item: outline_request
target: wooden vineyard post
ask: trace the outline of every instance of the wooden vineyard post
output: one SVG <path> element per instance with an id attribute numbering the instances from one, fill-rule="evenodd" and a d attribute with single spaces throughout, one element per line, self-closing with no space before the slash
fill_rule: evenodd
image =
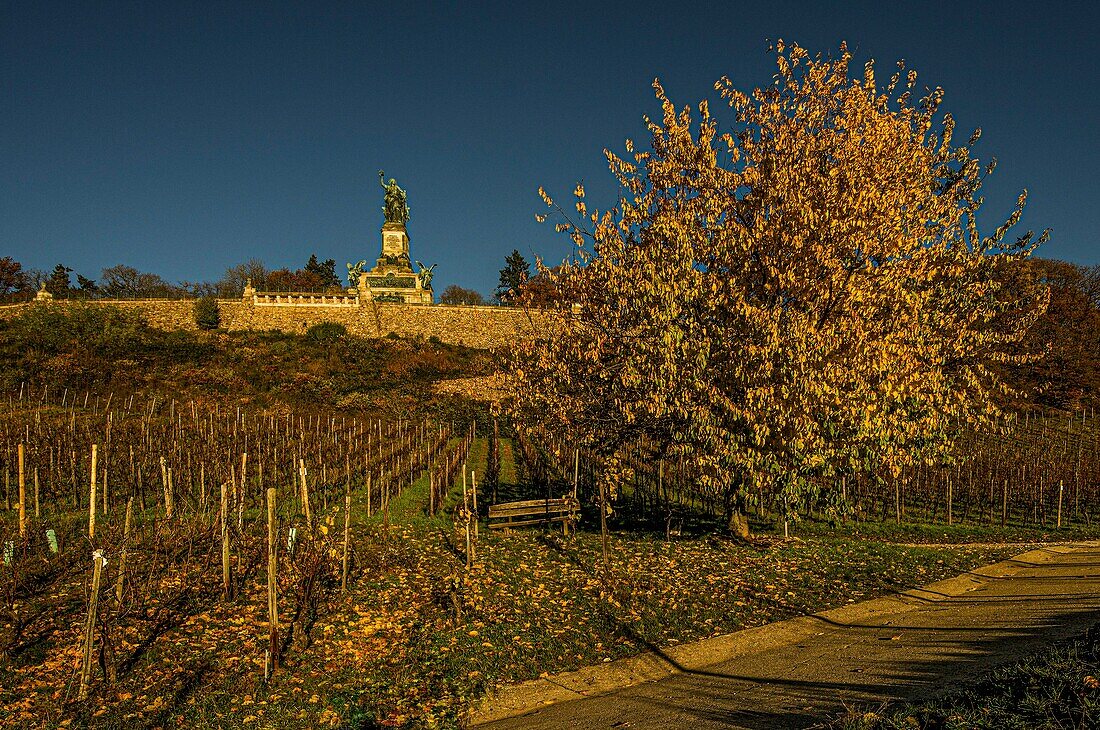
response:
<path id="1" fill-rule="evenodd" d="M 366 517 L 371 518 L 371 496 L 372 488 L 371 473 L 368 468 L 366 475 Z"/>
<path id="2" fill-rule="evenodd" d="M 247 453 L 242 453 L 239 498 L 237 507 L 238 515 L 238 531 L 243 530 L 243 517 L 246 495 L 246 475 Z"/>
<path id="3" fill-rule="evenodd" d="M 350 513 L 351 502 L 350 479 L 346 486 L 344 505 L 344 524 L 343 543 L 341 585 L 342 592 L 346 592 L 349 560 Z"/>
<path id="4" fill-rule="evenodd" d="M 895 483 L 895 510 L 896 524 L 901 524 L 901 497 L 900 480 L 895 477 L 894 481 Z"/>
<path id="5" fill-rule="evenodd" d="M 601 536 L 602 555 L 604 565 L 605 573 L 609 573 L 610 564 L 609 561 L 608 540 L 607 525 L 607 493 L 605 479 L 599 478 L 599 489 Z"/>
<path id="6" fill-rule="evenodd" d="M 102 494 L 103 508 L 102 510 L 106 518 L 108 512 L 109 505 L 108 490 L 108 471 L 105 465 L 103 471 Z"/>
<path id="7" fill-rule="evenodd" d="M 271 670 L 277 669 L 279 627 L 277 601 L 277 554 L 276 531 L 276 491 L 275 487 L 268 487 L 267 492 L 268 543 L 268 583 L 267 587 L 268 597 L 269 625 L 269 662 Z"/>
<path id="8" fill-rule="evenodd" d="M 379 488 L 380 494 L 379 498 L 380 504 L 380 508 L 383 514 L 383 526 L 385 535 L 388 540 L 390 525 L 389 501 L 390 499 L 390 484 L 385 478 L 385 472 L 380 469 L 379 482 Z M 391 472 L 390 480 L 392 481 L 394 472 Z"/>
<path id="9" fill-rule="evenodd" d="M 95 531 L 96 505 L 96 481 L 98 449 L 97 445 L 93 444 L 91 448 L 91 458 L 90 481 L 89 490 L 90 488 L 88 534 L 89 539 L 94 539 Z"/>
<path id="10" fill-rule="evenodd" d="M 160 458 L 160 467 L 162 479 L 162 489 L 164 494 L 166 511 L 170 518 L 170 512 L 168 512 L 168 501 L 169 497 L 168 480 L 166 461 L 162 455 Z"/>
<path id="11" fill-rule="evenodd" d="M 658 476 L 656 488 L 653 501 L 654 506 L 659 506 L 663 497 L 665 500 L 665 505 L 667 509 L 667 492 L 665 491 L 664 470 L 663 466 L 664 462 L 663 457 L 658 460 Z"/>
<path id="12" fill-rule="evenodd" d="M 575 449 L 574 462 L 573 489 L 572 494 L 573 500 L 577 499 L 579 475 L 579 449 Z M 661 465 L 659 461 L 659 470 L 661 469 Z"/>
<path id="13" fill-rule="evenodd" d="M 164 494 L 165 510 L 166 519 L 170 520 L 173 515 L 173 500 L 172 469 L 167 467 L 165 458 L 162 456 L 160 461 Z"/>
<path id="14" fill-rule="evenodd" d="M 93 554 L 93 573 L 88 612 L 85 626 L 82 661 L 79 690 L 79 700 L 87 699 L 92 663 L 92 652 L 98 605 L 99 591 L 103 568 L 107 562 L 102 550 L 96 550 Z"/>
<path id="15" fill-rule="evenodd" d="M 389 478 L 387 481 L 385 472 L 378 472 L 378 489 L 383 492 L 378 498 L 382 503 L 382 523 L 386 531 L 386 537 L 389 538 L 389 498 L 393 496 L 389 494 L 389 490 L 393 485 L 396 479 L 398 464 L 394 463 L 394 471 L 389 473 Z"/>
<path id="16" fill-rule="evenodd" d="M 20 443 L 17 448 L 18 454 L 18 479 L 19 501 L 18 505 L 19 533 L 21 539 L 26 539 L 26 501 L 25 478 L 25 466 L 24 461 L 25 455 L 24 444 Z"/>
<path id="17" fill-rule="evenodd" d="M 990 479 L 989 502 L 988 524 L 992 526 L 994 521 L 995 499 L 995 479 L 991 472 Z"/>
<path id="18" fill-rule="evenodd" d="M 953 525 L 953 499 L 952 482 L 949 476 L 947 482 L 947 525 Z"/>
<path id="19" fill-rule="evenodd" d="M 471 477 L 472 507 L 473 511 L 472 515 L 473 523 L 473 532 L 475 541 L 479 537 L 478 530 L 478 522 L 477 489 L 476 472 L 471 469 Z"/>
<path id="20" fill-rule="evenodd" d="M 1078 502 L 1080 486 L 1079 474 L 1077 479 L 1075 479 L 1074 488 L 1074 495 L 1073 518 L 1074 520 L 1078 520 Z"/>
<path id="21" fill-rule="evenodd" d="M 227 483 L 223 482 L 221 485 L 220 498 L 220 526 L 222 546 L 222 567 L 223 589 L 223 599 L 228 600 L 230 596 L 230 553 L 227 508 Z"/>
<path id="22" fill-rule="evenodd" d="M 1060 478 L 1058 481 L 1058 530 L 1062 529 L 1062 497 L 1066 487 Z M 20 499 L 23 499 L 23 490 L 20 488 Z M 23 470 L 21 466 L 20 470 L 20 474 L 22 474 Z"/>
<path id="23" fill-rule="evenodd" d="M 120 552 L 119 559 L 118 573 L 116 585 L 116 600 L 121 603 L 124 590 L 124 582 L 127 554 L 126 544 L 129 538 L 131 528 L 133 501 L 132 495 L 127 502 L 124 526 L 124 538 L 123 547 Z"/>
<path id="24" fill-rule="evenodd" d="M 307 530 L 312 534 L 312 525 L 309 498 L 309 494 L 306 469 L 304 459 L 299 459 L 299 471 L 301 483 L 301 499 Z"/>
<path id="25" fill-rule="evenodd" d="M 468 570 L 472 564 L 472 546 L 469 509 L 466 480 L 465 475 L 465 464 L 463 467 L 463 507 L 465 526 L 466 558 L 466 566 Z"/>
<path id="26" fill-rule="evenodd" d="M 1002 503 L 1001 526 L 1002 528 L 1006 527 L 1008 510 L 1008 481 L 1006 478 L 1003 482 Z"/>

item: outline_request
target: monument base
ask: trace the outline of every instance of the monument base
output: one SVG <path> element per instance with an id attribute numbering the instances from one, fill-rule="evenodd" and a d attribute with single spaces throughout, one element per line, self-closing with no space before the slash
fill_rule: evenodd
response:
<path id="1" fill-rule="evenodd" d="M 401 302 L 411 304 L 433 304 L 435 294 L 430 286 L 425 287 L 420 275 L 413 271 L 409 255 L 409 238 L 404 223 L 386 222 L 381 229 L 382 249 L 374 268 L 360 274 L 358 286 L 360 296 L 366 300 L 393 302 Z"/>

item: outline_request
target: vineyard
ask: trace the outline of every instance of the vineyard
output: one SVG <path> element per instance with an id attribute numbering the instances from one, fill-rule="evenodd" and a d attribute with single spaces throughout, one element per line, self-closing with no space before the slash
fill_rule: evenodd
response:
<path id="1" fill-rule="evenodd" d="M 107 683 L 118 700 L 146 706 L 169 689 L 151 683 L 145 669 L 170 635 L 176 666 L 216 655 L 231 669 L 238 663 L 267 678 L 316 637 L 315 626 L 338 594 L 371 570 L 371 554 L 352 541 L 352 512 L 358 529 L 374 517 L 384 538 L 390 530 L 390 516 L 411 486 L 428 481 L 426 517 L 433 516 L 462 475 L 472 439 L 449 424 L 419 424 L 305 415 L 263 416 L 236 410 L 204 410 L 174 402 L 90 399 L 50 402 L 45 392 L 37 403 L 18 397 L 9 402 L 3 425 L 4 502 L 1 643 L 6 665 L 0 712 L 27 720 L 60 721 L 67 702 L 85 700 Z M 48 695 L 25 693 L 32 687 L 49 688 Z"/>
<path id="2" fill-rule="evenodd" d="M 839 522 L 850 520 L 982 525 L 1005 528 L 1034 528 L 1091 527 L 1100 499 L 1100 423 L 1092 413 L 1025 412 L 1004 419 L 998 434 L 970 434 L 961 438 L 948 463 L 920 464 L 903 470 L 896 477 L 867 471 L 856 472 L 833 483 L 817 483 L 794 499 L 780 490 L 756 489 L 747 499 L 756 517 L 766 520 L 791 521 L 808 518 Z M 627 479 L 617 506 L 624 518 L 634 517 L 652 525 L 690 521 L 708 527 L 724 515 L 723 488 L 704 488 L 673 450 L 664 453 L 643 438 L 626 448 Z M 535 482 L 564 492 L 577 482 L 579 493 L 591 502 L 599 500 L 600 459 L 584 450 L 571 449 L 568 440 L 556 435 L 541 434 L 518 440 L 535 471 Z"/>
<path id="3" fill-rule="evenodd" d="M 499 418 L 487 423 L 414 422 L 305 411 L 274 414 L 167 399 L 19 391 L 7 398 L 0 427 L 5 509 L 0 524 L 0 713 L 26 727 L 190 724 L 195 727 L 270 722 L 355 727 L 459 725 L 466 707 L 492 685 L 757 624 L 939 577 L 1013 552 L 968 548 L 946 551 L 851 540 L 841 525 L 835 537 L 747 545 L 721 539 L 721 495 L 702 488 L 676 458 L 635 443 L 627 456 L 631 477 L 620 494 L 600 494 L 600 462 L 559 434 L 505 428 Z M 908 522 L 983 526 L 986 530 L 1088 530 L 1097 504 L 1096 421 L 1082 414 L 1023 415 L 1006 436 L 969 439 L 953 465 L 918 468 L 891 480 L 858 474 L 803 505 L 785 504 L 782 493 L 758 493 L 753 500 L 755 528 L 765 534 L 798 515 L 817 524 Z M 573 495 L 583 506 L 581 521 L 567 538 L 540 529 L 493 535 L 483 519 L 494 502 Z M 843 581 L 829 572 L 834 564 L 846 566 Z"/>

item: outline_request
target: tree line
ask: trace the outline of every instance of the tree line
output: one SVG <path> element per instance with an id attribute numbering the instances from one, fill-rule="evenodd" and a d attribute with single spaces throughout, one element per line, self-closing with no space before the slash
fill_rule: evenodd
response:
<path id="1" fill-rule="evenodd" d="M 143 272 L 131 266 L 122 264 L 102 269 L 98 278 L 86 277 L 60 262 L 49 272 L 27 268 L 10 256 L 0 258 L 0 297 L 9 302 L 30 300 L 41 287 L 58 299 L 107 299 L 195 297 L 210 296 L 228 298 L 240 296 L 249 280 L 256 289 L 274 291 L 328 291 L 342 289 L 343 283 L 336 273 L 335 259 L 320 260 L 314 253 L 303 267 L 295 269 L 285 267 L 270 269 L 258 258 L 229 268 L 218 281 L 181 281 L 172 283 L 155 273 Z"/>
<path id="2" fill-rule="evenodd" d="M 157 274 L 142 271 L 124 264 L 102 269 L 98 279 L 85 276 L 60 262 L 49 272 L 27 268 L 10 256 L 0 257 L 0 300 L 10 302 L 29 301 L 42 286 L 57 299 L 108 299 L 210 297 L 231 298 L 240 296 L 248 282 L 259 291 L 284 291 L 329 292 L 341 290 L 344 285 L 337 273 L 335 259 L 320 260 L 314 253 L 304 266 L 293 270 L 287 267 L 271 269 L 260 259 L 255 258 L 230 268 L 215 282 L 181 281 L 173 284 Z M 488 300 L 478 291 L 453 284 L 445 288 L 439 298 L 440 303 L 454 305 L 500 305 L 553 306 L 557 300 L 549 276 L 539 273 L 532 275 L 531 265 L 517 249 L 506 257 L 492 300 Z"/>
<path id="3" fill-rule="evenodd" d="M 493 293 L 491 302 L 486 300 L 478 291 L 451 284 L 441 293 L 440 300 L 441 304 L 468 305 L 481 305 L 490 303 L 505 306 L 526 306 L 538 308 L 556 306 L 559 302 L 556 296 L 548 274 L 540 272 L 532 274 L 531 264 L 516 248 L 505 259 L 505 265 L 499 272 L 499 282 Z"/>

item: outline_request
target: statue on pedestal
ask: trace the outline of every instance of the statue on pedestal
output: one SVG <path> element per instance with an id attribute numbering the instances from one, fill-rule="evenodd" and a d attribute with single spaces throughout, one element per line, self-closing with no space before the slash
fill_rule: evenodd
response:
<path id="1" fill-rule="evenodd" d="M 390 178 L 389 183 L 385 183 L 384 172 L 380 169 L 379 174 L 381 185 L 385 191 L 385 195 L 383 211 L 386 223 L 396 223 L 406 225 L 409 218 L 409 211 L 406 191 L 399 187 L 394 178 Z"/>
<path id="2" fill-rule="evenodd" d="M 46 302 L 50 301 L 54 298 L 52 293 L 47 290 L 47 282 L 42 280 L 40 288 L 36 295 L 35 300 L 41 302 Z"/>
<path id="3" fill-rule="evenodd" d="M 363 272 L 366 262 L 365 260 L 361 260 L 355 264 L 347 263 L 348 275 L 348 279 L 350 286 L 354 287 L 358 286 L 360 276 Z"/>
<path id="4" fill-rule="evenodd" d="M 433 277 L 433 271 L 437 264 L 434 264 L 430 267 L 426 267 L 419 261 L 415 262 L 420 269 L 417 275 L 420 281 L 421 288 L 426 290 L 430 288 L 430 283 Z"/>

